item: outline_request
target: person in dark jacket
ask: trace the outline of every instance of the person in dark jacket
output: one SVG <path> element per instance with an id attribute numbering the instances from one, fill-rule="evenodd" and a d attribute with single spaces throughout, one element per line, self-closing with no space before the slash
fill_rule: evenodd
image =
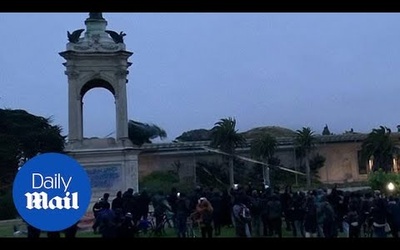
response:
<path id="1" fill-rule="evenodd" d="M 360 234 L 361 223 L 359 214 L 358 207 L 354 204 L 350 204 L 349 209 L 349 211 L 345 217 L 345 219 L 349 226 L 349 238 L 359 238 Z"/>
<path id="2" fill-rule="evenodd" d="M 303 203 L 305 203 L 305 197 L 304 193 L 300 192 L 296 193 L 294 193 L 293 198 L 292 207 L 291 205 L 293 220 L 293 237 L 305 237 L 304 223 L 305 209 Z"/>
<path id="3" fill-rule="evenodd" d="M 123 206 L 122 192 L 120 191 L 118 191 L 115 198 L 113 199 L 111 204 L 111 208 L 114 212 L 120 209 L 121 211 Z"/>
<path id="4" fill-rule="evenodd" d="M 147 220 L 148 215 L 149 211 L 149 204 L 151 203 L 151 199 L 147 191 L 145 189 L 140 193 L 138 202 L 139 214 L 139 218 L 142 218 L 143 220 Z"/>
<path id="5" fill-rule="evenodd" d="M 117 236 L 117 219 L 114 212 L 110 207 L 111 207 L 110 203 L 105 203 L 103 208 L 99 214 L 98 216 L 99 226 L 99 233 L 101 234 L 102 238 L 116 238 Z"/>
<path id="6" fill-rule="evenodd" d="M 393 238 L 397 238 L 399 237 L 400 221 L 400 207 L 397 199 L 397 202 L 393 197 L 389 197 L 389 200 L 387 208 L 388 208 L 388 216 L 387 221 L 389 224 L 391 229 L 391 233 Z"/>
<path id="7" fill-rule="evenodd" d="M 190 207 L 190 201 L 187 197 L 185 193 L 178 193 L 178 198 L 176 202 L 176 223 L 177 237 L 181 238 L 185 238 L 186 237 L 188 232 L 186 231 L 188 230 L 187 226 L 188 216 L 189 218 L 191 212 Z"/>
<path id="8" fill-rule="evenodd" d="M 107 204 L 108 207 L 110 207 L 110 204 L 108 200 L 109 196 L 109 193 L 104 193 L 102 197 L 94 204 L 92 209 L 93 213 L 95 219 L 92 228 L 95 234 L 96 232 L 97 234 L 98 225 L 99 227 L 98 216 L 99 214 Z"/>
<path id="9" fill-rule="evenodd" d="M 261 199 L 257 190 L 252 190 L 251 194 L 250 199 L 249 209 L 251 214 L 251 235 L 255 237 L 260 237 L 261 235 Z"/>
<path id="10" fill-rule="evenodd" d="M 222 206 L 222 196 L 220 192 L 218 191 L 214 191 L 210 199 L 210 202 L 214 210 L 213 211 L 213 218 L 214 230 L 215 236 L 219 236 L 221 234 L 222 216 L 223 212 L 222 211 L 223 204 Z"/>
<path id="11" fill-rule="evenodd" d="M 315 196 L 311 195 L 307 197 L 305 207 L 304 227 L 305 231 L 305 237 L 307 238 L 314 237 L 312 238 L 317 237 L 317 229 L 318 225 L 317 218 L 317 206 L 315 202 Z"/>
<path id="12" fill-rule="evenodd" d="M 372 217 L 373 225 L 373 236 L 377 238 L 385 238 L 387 237 L 387 233 L 385 229 L 387 221 L 387 205 L 384 199 L 380 197 L 375 197 L 371 213 Z"/>
<path id="13" fill-rule="evenodd" d="M 278 196 L 274 194 L 271 199 L 267 204 L 268 210 L 268 223 L 270 226 L 270 236 L 272 236 L 276 235 L 280 238 L 282 238 L 282 217 L 283 211 L 281 202 Z"/>

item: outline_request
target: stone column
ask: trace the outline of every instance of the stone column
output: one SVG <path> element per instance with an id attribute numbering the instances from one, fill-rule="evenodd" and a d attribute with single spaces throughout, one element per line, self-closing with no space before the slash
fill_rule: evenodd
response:
<path id="1" fill-rule="evenodd" d="M 69 86 L 69 95 L 68 106 L 69 120 L 68 118 L 69 123 L 68 134 L 68 138 L 70 142 L 78 141 L 82 140 L 83 136 L 82 121 L 82 105 L 81 98 L 79 93 L 77 93 L 76 84 L 76 78 L 72 78 L 70 75 L 68 80 Z"/>
<path id="2" fill-rule="evenodd" d="M 115 95 L 116 118 L 116 139 L 124 141 L 124 140 L 128 139 L 128 119 L 127 104 L 126 81 L 126 71 L 122 71 L 117 73 L 118 88 Z"/>

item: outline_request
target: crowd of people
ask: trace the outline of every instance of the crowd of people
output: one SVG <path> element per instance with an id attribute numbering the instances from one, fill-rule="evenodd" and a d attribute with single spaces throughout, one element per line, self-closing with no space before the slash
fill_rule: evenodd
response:
<path id="1" fill-rule="evenodd" d="M 333 188 L 332 190 L 320 189 L 304 192 L 292 192 L 290 185 L 281 191 L 277 188 L 253 188 L 250 182 L 247 186 L 237 186 L 230 189 L 221 191 L 213 188 L 203 188 L 198 186 L 192 193 L 187 194 L 174 188 L 168 193 L 160 191 L 151 196 L 145 190 L 137 194 L 131 188 L 123 193 L 119 191 L 111 201 L 109 193 L 105 193 L 101 199 L 93 207 L 95 222 L 93 226 L 93 231 L 106 238 L 121 237 L 138 237 L 138 231 L 147 229 L 149 214 L 155 218 L 155 236 L 162 236 L 162 230 L 161 225 L 166 213 L 170 214 L 171 223 L 177 237 L 189 237 L 194 225 L 199 231 L 198 237 L 209 238 L 221 235 L 221 231 L 228 227 L 234 228 L 236 237 L 282 237 L 283 229 L 290 232 L 290 237 L 312 237 L 335 238 L 340 234 L 345 237 L 355 238 L 362 237 L 398 237 L 400 226 L 400 206 L 398 197 L 385 195 L 377 191 L 355 192 L 346 192 Z M 149 213 L 150 206 L 155 210 Z"/>
<path id="2" fill-rule="evenodd" d="M 293 192 L 289 185 L 283 191 L 278 188 L 256 188 L 250 184 L 243 186 L 237 185 L 228 190 L 220 190 L 213 188 L 203 188 L 198 186 L 190 193 L 185 193 L 173 187 L 168 194 L 161 191 L 151 195 L 144 189 L 139 193 L 130 188 L 124 192 L 118 191 L 113 198 L 106 192 L 92 207 L 94 222 L 92 227 L 93 233 L 98 234 L 104 238 L 127 238 L 140 237 L 139 232 L 146 232 L 152 227 L 153 236 L 163 236 L 165 224 L 173 228 L 177 238 L 192 237 L 212 238 L 218 236 L 227 228 L 233 228 L 236 237 L 283 237 L 283 231 L 289 232 L 289 237 L 300 237 L 309 238 L 316 237 L 327 238 L 346 237 L 352 238 L 367 237 L 375 237 L 380 238 L 391 237 L 398 238 L 400 234 L 400 206 L 399 197 L 395 195 L 386 195 L 378 191 L 369 190 L 365 191 L 347 192 L 335 188 L 328 190 L 322 188 L 310 191 L 301 191 Z M 78 222 L 62 232 L 48 232 L 48 237 L 59 237 L 62 233 L 71 238 L 75 237 L 78 229 Z M 28 224 L 28 237 L 33 238 L 40 237 L 41 231 Z M 197 229 L 198 235 L 194 234 L 193 229 Z"/>

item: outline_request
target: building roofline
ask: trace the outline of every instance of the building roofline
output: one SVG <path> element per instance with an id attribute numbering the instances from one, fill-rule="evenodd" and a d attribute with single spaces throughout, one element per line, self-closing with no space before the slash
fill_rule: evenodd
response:
<path id="1" fill-rule="evenodd" d="M 149 143 L 143 144 L 141 148 L 143 152 L 166 151 L 173 150 L 171 151 L 197 150 L 206 147 L 210 146 L 211 141 L 175 141 L 177 142 L 157 143 Z M 368 134 L 354 133 L 347 133 L 349 134 L 333 135 L 315 135 L 316 141 L 317 144 L 336 143 L 357 142 L 361 142 L 367 138 Z M 278 143 L 278 147 L 290 146 L 294 144 L 295 137 L 275 137 Z M 251 139 L 248 139 L 244 145 L 239 148 L 246 148 L 250 147 Z"/>

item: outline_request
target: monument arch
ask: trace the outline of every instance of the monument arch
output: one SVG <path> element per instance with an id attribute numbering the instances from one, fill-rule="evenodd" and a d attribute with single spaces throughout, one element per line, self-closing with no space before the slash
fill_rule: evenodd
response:
<path id="1" fill-rule="evenodd" d="M 92 202 L 95 202 L 105 191 L 112 195 L 119 191 L 124 191 L 130 188 L 138 191 L 138 154 L 140 150 L 129 141 L 128 134 L 128 120 L 127 93 L 126 89 L 128 70 L 132 63 L 127 60 L 134 54 L 127 50 L 123 38 L 126 34 L 122 32 L 118 33 L 114 31 L 107 30 L 107 20 L 99 13 L 91 13 L 85 21 L 86 29 L 79 29 L 72 32 L 67 31 L 68 39 L 65 51 L 58 53 L 67 61 L 63 64 L 66 68 L 65 73 L 68 79 L 68 142 L 65 148 L 68 154 L 73 157 L 85 168 L 91 180 L 92 190 Z M 114 98 L 116 126 L 115 131 L 115 138 L 83 138 L 83 99 L 87 92 L 95 88 L 103 88 L 111 92 Z"/>

